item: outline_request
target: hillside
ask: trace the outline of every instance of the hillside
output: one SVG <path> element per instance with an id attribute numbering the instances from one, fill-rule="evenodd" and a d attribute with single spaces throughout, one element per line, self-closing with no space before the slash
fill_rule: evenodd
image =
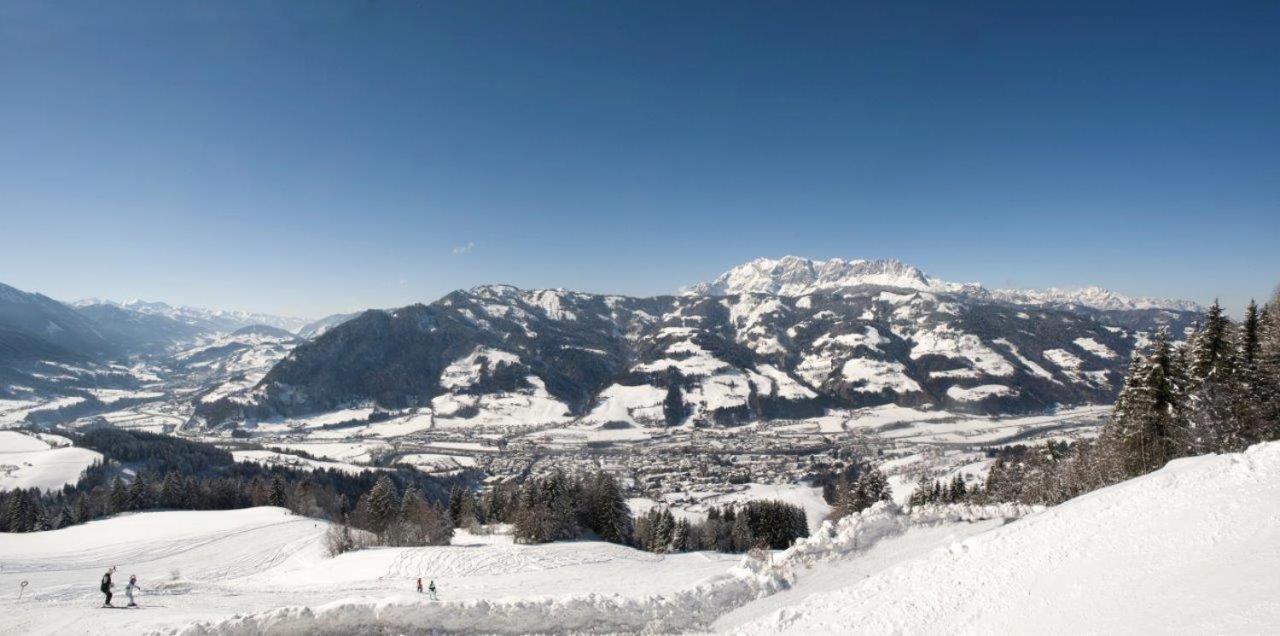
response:
<path id="1" fill-rule="evenodd" d="M 1035 413 L 1060 405 L 1108 403 L 1114 398 L 1132 352 L 1146 341 L 1149 330 L 1162 323 L 1181 331 L 1198 316 L 1183 304 L 1127 299 L 1094 291 L 1077 297 L 1056 293 L 1013 301 L 976 286 L 942 282 L 897 261 L 807 261 L 790 257 L 781 261 L 756 260 L 681 295 L 639 298 L 491 285 L 455 292 L 431 304 L 368 312 L 335 325 L 276 364 L 257 386 L 197 410 L 208 423 L 302 415 L 366 404 L 391 409 L 430 409 L 436 417 L 537 425 L 573 422 L 599 427 L 670 426 L 688 422 L 730 425 L 764 419 L 811 417 L 833 407 L 852 408 L 890 404 L 984 414 Z"/>
<path id="2" fill-rule="evenodd" d="M 835 591 L 816 594 L 735 631 L 746 634 L 856 632 L 861 633 L 1261 633 L 1280 625 L 1280 602 L 1272 589 L 1280 558 L 1280 442 L 1256 445 L 1244 453 L 1179 459 L 1154 473 L 1094 492 L 1005 527 L 996 529 L 867 577 Z"/>

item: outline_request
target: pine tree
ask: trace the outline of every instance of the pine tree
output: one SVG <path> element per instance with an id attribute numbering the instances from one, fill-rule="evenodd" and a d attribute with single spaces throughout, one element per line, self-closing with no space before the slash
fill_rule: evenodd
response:
<path id="1" fill-rule="evenodd" d="M 665 553 L 669 551 L 673 540 L 676 525 L 674 517 L 669 510 L 664 508 L 657 515 L 654 531 L 652 551 L 659 553 Z"/>
<path id="2" fill-rule="evenodd" d="M 595 531 L 602 540 L 614 543 L 626 544 L 630 541 L 632 532 L 632 515 L 619 485 L 614 476 L 601 472 L 596 489 L 595 508 Z"/>
<path id="3" fill-rule="evenodd" d="M 389 477 L 384 475 L 378 480 L 373 488 L 367 494 L 367 522 L 370 530 L 380 535 L 395 521 L 399 513 L 399 495 L 396 487 Z"/>
<path id="4" fill-rule="evenodd" d="M 685 552 L 691 549 L 690 543 L 691 537 L 691 525 L 687 519 L 681 518 L 676 523 L 672 535 L 670 546 L 671 552 Z"/>
<path id="5" fill-rule="evenodd" d="M 880 501 L 891 501 L 892 497 L 888 481 L 878 468 L 872 468 L 863 472 L 850 489 L 843 493 L 837 506 L 837 514 L 841 517 L 861 511 Z"/>
<path id="6" fill-rule="evenodd" d="M 754 538 L 746 514 L 737 514 L 733 520 L 731 534 L 732 552 L 745 552 L 751 549 L 754 545 Z"/>
<path id="7" fill-rule="evenodd" d="M 5 513 L 5 525 L 9 532 L 27 532 L 31 525 L 31 511 L 27 499 L 27 493 L 23 490 L 19 489 L 12 492 L 9 496 Z"/>
<path id="8" fill-rule="evenodd" d="M 130 485 L 128 499 L 129 499 L 128 508 L 131 510 L 146 510 L 152 507 L 152 500 L 149 483 L 143 473 L 138 473 L 135 478 L 134 482 Z"/>
<path id="9" fill-rule="evenodd" d="M 1216 299 L 1206 315 L 1204 323 L 1191 340 L 1191 366 L 1189 373 L 1194 382 L 1202 382 L 1216 373 L 1221 373 L 1224 366 L 1229 365 L 1231 360 L 1229 321 Z"/>
<path id="10" fill-rule="evenodd" d="M 81 493 L 76 497 L 75 504 L 75 510 L 74 515 L 77 523 L 84 523 L 90 521 L 91 515 L 88 497 Z"/>
<path id="11" fill-rule="evenodd" d="M 108 503 L 110 508 L 109 513 L 116 513 L 128 511 L 130 506 L 130 498 L 128 490 L 120 476 L 117 475 L 112 482 Z"/>
<path id="12" fill-rule="evenodd" d="M 680 387 L 681 375 L 674 367 L 668 367 L 666 376 L 667 386 L 667 393 L 663 403 L 663 410 L 665 422 L 669 426 L 677 426 L 683 421 L 687 414 Z"/>
<path id="13" fill-rule="evenodd" d="M 949 489 L 947 498 L 950 503 L 959 503 L 964 501 L 968 491 L 962 476 L 958 473 L 953 479 Z"/>
<path id="14" fill-rule="evenodd" d="M 272 479 L 268 499 L 268 505 L 276 507 L 288 508 L 288 497 L 284 481 L 278 474 Z"/>
<path id="15" fill-rule="evenodd" d="M 928 475 L 922 473 L 917 481 L 916 488 L 912 493 L 909 500 L 910 507 L 918 507 L 926 505 L 932 501 L 932 495 L 935 483 Z"/>
<path id="16" fill-rule="evenodd" d="M 1280 289 L 1260 313 L 1258 331 L 1259 344 L 1256 356 L 1257 389 L 1259 404 L 1259 438 L 1269 440 L 1280 439 Z"/>
<path id="17" fill-rule="evenodd" d="M 1124 471 L 1127 475 L 1136 476 L 1155 470 L 1171 459 L 1187 454 L 1197 441 L 1191 437 L 1183 414 L 1184 396 L 1184 377 L 1170 343 L 1167 329 L 1161 327 L 1152 344 L 1149 356 L 1134 361 L 1103 437 L 1115 445 Z"/>
<path id="18" fill-rule="evenodd" d="M 175 509 L 184 509 L 188 507 L 185 501 L 185 492 L 181 478 L 176 472 L 170 471 L 165 476 L 161 484 L 159 496 L 161 506 L 166 508 Z"/>
<path id="19" fill-rule="evenodd" d="M 78 521 L 75 516 L 73 509 L 70 505 L 64 505 L 61 510 L 60 516 L 56 527 L 59 528 L 68 527 L 76 524 Z"/>

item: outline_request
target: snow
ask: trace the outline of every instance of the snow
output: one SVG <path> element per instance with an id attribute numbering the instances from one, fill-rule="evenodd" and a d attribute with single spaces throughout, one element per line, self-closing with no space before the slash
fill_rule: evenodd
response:
<path id="1" fill-rule="evenodd" d="M 1083 362 L 1080 358 L 1063 349 L 1050 349 L 1043 352 L 1043 356 L 1062 370 L 1064 374 L 1074 381 L 1078 382 L 1082 380 L 1081 369 Z"/>
<path id="2" fill-rule="evenodd" d="M 1088 352 L 1098 357 L 1106 359 L 1114 359 L 1118 357 L 1116 353 L 1105 345 L 1096 341 L 1092 338 L 1082 338 L 1077 338 L 1073 341 L 1076 345 Z"/>
<path id="3" fill-rule="evenodd" d="M 900 393 L 921 391 L 919 384 L 908 376 L 904 365 L 898 362 L 876 360 L 864 358 L 854 358 L 845 362 L 841 370 L 842 377 L 848 382 L 858 384 L 854 390 L 861 392 L 876 393 L 887 390 Z"/>
<path id="4" fill-rule="evenodd" d="M 491 374 L 496 369 L 504 365 L 513 365 L 521 363 L 519 357 L 511 353 L 486 347 L 476 347 L 471 353 L 453 362 L 442 371 L 440 378 L 440 386 L 446 389 L 458 389 L 470 387 L 481 380 L 482 373 L 486 371 Z"/>
<path id="5" fill-rule="evenodd" d="M 756 385 L 757 392 L 763 395 L 772 395 L 778 398 L 795 400 L 815 398 L 817 393 L 792 378 L 784 371 L 772 365 L 766 364 L 759 364 L 754 372 L 749 372 L 751 379 Z"/>
<path id="6" fill-rule="evenodd" d="M 470 456 L 423 453 L 416 453 L 403 456 L 397 459 L 395 463 L 403 463 L 411 465 L 425 472 L 452 472 L 476 466 L 476 459 Z"/>
<path id="7" fill-rule="evenodd" d="M 238 462 L 254 463 L 269 466 L 279 466 L 308 471 L 315 470 L 332 469 L 351 474 L 358 474 L 365 471 L 380 469 L 348 463 L 309 459 L 296 455 L 266 450 L 232 451 L 233 458 Z"/>
<path id="8" fill-rule="evenodd" d="M 36 488 L 43 490 L 57 490 L 66 485 L 74 485 L 79 479 L 84 470 L 93 464 L 102 460 L 102 455 L 98 452 L 61 443 L 57 441 L 70 442 L 65 438 L 52 435 L 54 444 L 40 438 L 15 431 L 0 431 L 0 490 Z"/>
<path id="9" fill-rule="evenodd" d="M 1051 373 L 1038 364 L 1023 356 L 1015 345 L 1006 339 L 1000 338 L 991 341 L 1009 349 L 1010 353 L 1034 375 L 1050 381 L 1058 382 Z"/>
<path id="10" fill-rule="evenodd" d="M 915 344 L 910 353 L 911 359 L 915 360 L 928 355 L 934 355 L 967 360 L 978 370 L 991 376 L 1008 376 L 1013 374 L 1015 369 L 1008 361 L 986 345 L 975 335 L 956 331 L 946 324 L 940 324 L 932 330 L 917 332 L 913 337 Z"/>
<path id="11" fill-rule="evenodd" d="M 1280 443 L 1255 446 L 1244 453 L 1177 460 L 1155 473 L 1091 493 L 1008 525 L 971 537 L 861 578 L 847 577 L 841 588 L 814 594 L 741 627 L 737 633 L 750 634 L 849 632 L 869 633 L 952 634 L 1031 633 L 1252 633 L 1271 632 L 1280 621 L 1280 605 L 1273 584 L 1280 558 Z"/>
<path id="12" fill-rule="evenodd" d="M 1016 395 L 1018 390 L 1008 386 L 991 384 L 965 388 L 954 386 L 948 388 L 946 393 L 949 398 L 959 401 L 979 401 L 990 397 Z"/>
<path id="13" fill-rule="evenodd" d="M 805 296 L 816 292 L 846 289 L 869 285 L 909 289 L 944 291 L 960 290 L 961 286 L 931 278 L 918 269 L 895 260 L 845 260 L 841 259 L 817 260 L 786 256 L 780 259 L 760 258 L 734 268 L 719 277 L 713 283 L 696 285 L 689 290 L 695 294 L 732 295 L 759 293 L 786 296 Z"/>
<path id="14" fill-rule="evenodd" d="M 601 391 L 597 404 L 582 421 L 590 423 L 624 422 L 634 426 L 641 426 L 665 421 L 662 406 L 667 394 L 667 389 L 648 385 L 629 386 L 614 384 Z"/>
<path id="15" fill-rule="evenodd" d="M 13 408 L 6 410 L 0 410 L 0 426 L 10 426 L 21 425 L 29 413 L 57 409 L 82 403 L 86 399 L 78 396 L 63 396 L 37 403 L 29 402 L 22 404 L 15 404 Z"/>
<path id="16" fill-rule="evenodd" d="M 1261 633 L 1280 623 L 1280 604 L 1272 586 L 1280 555 L 1280 442 L 1253 447 L 1244 453 L 1177 460 L 1158 472 L 1107 488 L 1047 510 L 1017 506 L 928 506 L 904 511 L 885 503 L 819 528 L 812 537 L 762 559 L 701 553 L 657 555 L 591 540 L 535 546 L 514 545 L 506 535 L 475 536 L 460 531 L 452 547 L 375 548 L 328 559 L 320 550 L 325 523 L 272 508 L 214 512 L 159 512 L 125 515 L 48 533 L 0 536 L 0 589 L 15 589 L 21 579 L 31 582 L 22 601 L 10 594 L 0 596 L 0 632 L 13 633 L 315 634 L 605 632 L 870 633 Z M 97 579 L 109 564 L 139 575 L 144 588 L 142 611 L 102 612 L 95 609 Z M 410 591 L 418 575 L 436 580 L 442 599 L 433 603 Z M 981 462 L 969 462 L 957 471 L 982 470 Z"/>
<path id="17" fill-rule="evenodd" d="M 606 547 L 612 553 L 599 561 L 558 566 L 553 573 L 554 597 L 547 588 L 531 595 L 528 582 L 547 566 L 540 562 L 527 576 L 520 562 L 502 565 L 504 574 L 488 578 L 482 574 L 475 579 L 483 587 L 481 601 L 470 595 L 465 578 L 458 598 L 432 602 L 408 593 L 372 597 L 368 595 L 264 611 L 199 623 L 168 634 L 350 634 L 446 632 L 514 634 L 549 633 L 682 632 L 707 628 L 729 610 L 794 587 L 812 565 L 866 553 L 880 543 L 921 528 L 1017 517 L 1029 513 L 1029 508 L 1013 506 L 969 507 L 938 507 L 904 514 L 882 503 L 836 524 L 826 524 L 816 536 L 761 561 L 750 557 L 733 559 L 707 553 L 651 555 L 616 546 Z M 323 571 L 321 579 L 366 580 L 376 574 L 393 580 L 406 571 L 394 566 L 403 550 L 389 549 L 339 556 L 344 563 Z M 547 546 L 512 546 L 525 549 L 577 548 L 568 553 L 576 560 L 600 558 L 590 553 L 601 543 L 579 542 Z M 420 567 L 409 561 L 408 576 L 435 569 L 450 572 L 432 559 Z M 449 555 L 455 548 L 414 549 L 423 556 Z M 468 560 L 490 553 L 501 545 L 482 551 L 470 549 L 459 555 Z M 515 597 L 502 595 L 515 582 L 526 583 Z M 394 555 L 391 568 L 382 553 Z M 451 590 L 454 582 L 446 580 L 443 590 Z"/>
<path id="18" fill-rule="evenodd" d="M 549 608 L 561 603 L 582 604 L 585 597 L 632 604 L 730 572 L 741 557 L 706 553 L 656 555 L 613 544 L 585 541 L 529 546 L 512 544 L 509 536 L 475 536 L 459 531 L 451 547 L 375 548 L 328 558 L 321 549 L 326 522 L 292 515 L 280 508 L 254 508 L 245 510 L 157 512 L 127 514 L 51 532 L 0 535 L 0 589 L 17 590 L 19 581 L 30 581 L 22 601 L 9 592 L 0 597 L 0 633 L 45 634 L 180 632 L 196 621 L 210 623 L 186 633 L 220 633 L 232 617 L 302 604 L 349 609 L 373 598 L 378 605 L 401 606 L 406 621 L 414 610 L 438 611 L 472 623 L 476 631 L 507 631 L 500 624 L 521 625 L 520 607 Z M 103 571 L 116 564 L 117 592 L 130 574 L 137 574 L 143 590 L 138 611 L 103 611 L 97 585 Z M 379 621 L 357 622 L 292 632 L 286 627 L 273 628 L 270 633 L 368 633 Z M 410 590 L 418 576 L 435 580 L 442 602 L 432 604 Z M 425 621 L 386 633 L 420 632 Z M 570 619 L 567 615 L 551 614 L 549 620 Z M 608 617 L 593 613 L 591 621 Z"/>
<path id="19" fill-rule="evenodd" d="M 735 370 L 729 372 L 723 373 L 700 379 L 694 387 L 684 392 L 684 401 L 692 407 L 695 415 L 705 411 L 731 409 L 747 405 L 751 389 L 747 375 Z"/>
<path id="20" fill-rule="evenodd" d="M 86 390 L 91 393 L 96 398 L 105 404 L 111 404 L 118 401 L 126 399 L 154 399 L 164 397 L 165 393 L 154 391 L 139 391 L 119 389 L 101 389 L 91 388 Z"/>
<path id="21" fill-rule="evenodd" d="M 570 419 L 570 410 L 567 405 L 556 399 L 548 393 L 542 380 L 533 374 L 525 377 L 528 386 L 515 391 L 478 394 L 466 393 L 446 393 L 433 398 L 432 407 L 435 415 L 434 426 L 438 428 L 524 427 L 565 422 Z"/>

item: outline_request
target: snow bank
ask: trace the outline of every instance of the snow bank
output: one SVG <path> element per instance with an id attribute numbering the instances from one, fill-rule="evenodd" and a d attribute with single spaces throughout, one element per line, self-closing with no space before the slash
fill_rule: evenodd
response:
<path id="1" fill-rule="evenodd" d="M 742 634 L 851 632 L 927 634 L 1078 633 L 1272 633 L 1280 622 L 1280 601 L 1274 587 L 1280 558 L 1280 442 L 1254 446 L 1244 453 L 1181 459 L 1154 473 L 1085 495 L 1014 524 L 992 530 L 857 581 L 837 591 L 819 594 L 743 627 Z"/>
<path id="2" fill-rule="evenodd" d="M 495 602 L 484 601 L 430 602 L 415 596 L 345 599 L 314 607 L 288 607 L 216 621 L 196 623 L 168 633 L 193 636 L 271 634 L 278 636 L 313 634 L 364 634 L 483 633 L 487 634 L 669 632 L 708 628 L 718 616 L 743 604 L 788 588 L 795 579 L 796 573 L 815 561 L 839 557 L 866 549 L 883 538 L 898 535 L 913 526 L 996 518 L 1016 518 L 1035 510 L 1025 506 L 932 506 L 905 512 L 888 502 L 836 522 L 825 522 L 814 536 L 763 561 L 749 556 L 727 574 L 712 577 L 699 584 L 672 593 L 638 598 L 592 594 Z"/>

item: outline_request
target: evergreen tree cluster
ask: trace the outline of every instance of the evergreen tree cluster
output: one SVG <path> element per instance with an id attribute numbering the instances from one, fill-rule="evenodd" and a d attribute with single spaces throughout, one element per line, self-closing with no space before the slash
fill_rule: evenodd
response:
<path id="1" fill-rule="evenodd" d="M 835 484 L 833 493 L 829 502 L 833 507 L 832 516 L 837 519 L 866 509 L 878 502 L 892 500 L 892 493 L 887 479 L 878 468 L 864 466 L 858 470 L 842 474 Z M 856 478 L 849 477 L 856 474 Z"/>
<path id="2" fill-rule="evenodd" d="M 677 519 L 666 507 L 655 507 L 637 518 L 635 524 L 635 547 L 657 553 L 668 553 L 692 551 L 717 551 L 731 553 L 743 553 L 755 548 L 784 549 L 790 546 L 797 540 L 809 536 L 807 520 L 803 509 L 796 505 L 774 500 L 753 500 L 740 505 L 729 505 L 711 508 L 705 521 L 692 523 L 686 518 Z"/>
<path id="3" fill-rule="evenodd" d="M 621 487 L 614 476 L 601 471 L 573 478 L 558 471 L 545 477 L 528 479 L 512 494 L 494 493 L 488 507 L 501 506 L 496 512 L 498 519 L 509 519 L 513 526 L 515 540 L 524 543 L 541 543 L 579 538 L 593 534 L 603 540 L 621 544 L 630 544 L 632 537 L 632 517 Z"/>
<path id="4" fill-rule="evenodd" d="M 1233 324 L 1216 301 L 1185 343 L 1174 343 L 1168 331 L 1160 330 L 1142 355 L 1135 355 L 1111 417 L 1097 440 L 1070 445 L 1052 444 L 996 460 L 983 491 L 977 496 L 985 500 L 1054 504 L 1093 490 L 1154 471 L 1176 458 L 1210 453 L 1237 452 L 1259 442 L 1280 439 L 1280 295 L 1263 309 L 1251 302 L 1242 321 Z"/>
<path id="5" fill-rule="evenodd" d="M 440 479 L 405 466 L 376 473 L 368 471 L 355 475 L 328 469 L 305 471 L 285 467 L 233 462 L 230 453 L 207 444 L 162 435 L 108 428 L 91 430 L 82 435 L 63 432 L 78 445 L 102 452 L 105 461 L 89 466 L 76 484 L 50 493 L 33 489 L 0 492 L 0 532 L 23 532 L 55 529 L 122 512 L 158 509 L 195 510 L 223 510 L 272 505 L 283 507 L 301 515 L 335 520 L 343 518 L 354 502 L 384 479 L 390 480 L 398 492 L 412 488 L 428 501 L 444 501 L 449 486 L 462 482 L 466 477 Z M 132 480 L 126 483 L 122 465 L 135 471 Z"/>
<path id="6" fill-rule="evenodd" d="M 368 492 L 360 497 L 353 513 L 348 517 L 344 517 L 341 525 L 351 525 L 369 532 L 374 540 L 369 542 L 381 545 L 403 546 L 448 545 L 452 539 L 455 526 L 449 510 L 443 506 L 429 501 L 416 486 L 410 485 L 401 496 L 399 489 L 390 475 L 382 475 Z M 330 553 L 339 553 L 357 547 L 353 542 L 344 541 L 344 549 L 335 549 L 332 534 L 330 540 Z M 339 529 L 340 535 L 350 536 L 350 531 Z M 463 488 L 455 487 L 453 492 L 457 493 Z"/>
<path id="7" fill-rule="evenodd" d="M 909 505 L 914 507 L 931 504 L 961 503 L 969 499 L 969 490 L 962 476 L 957 474 L 948 482 L 932 479 L 923 474 L 917 482 L 917 487 L 909 499 Z"/>

